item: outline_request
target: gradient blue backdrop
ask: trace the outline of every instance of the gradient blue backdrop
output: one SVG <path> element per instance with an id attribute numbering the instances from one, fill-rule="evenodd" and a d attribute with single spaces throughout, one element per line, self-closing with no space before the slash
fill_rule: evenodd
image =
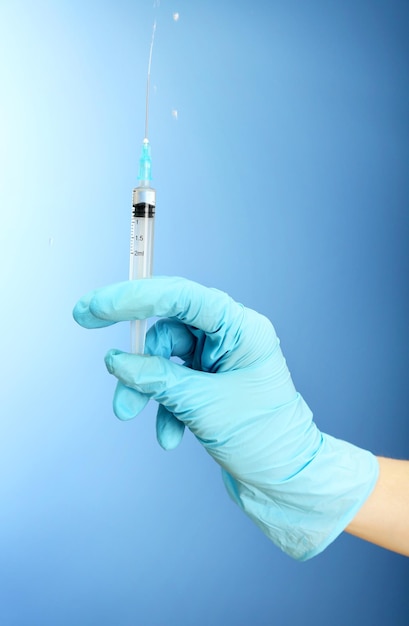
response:
<path id="1" fill-rule="evenodd" d="M 0 5 L 0 76 L 1 328 L 2 333 L 0 451 L 0 623 L 4 626 L 179 626 L 408 625 L 409 616 L 409 560 L 343 535 L 326 552 L 304 565 L 292 561 L 271 544 L 231 502 L 223 490 L 218 468 L 188 433 L 178 450 L 166 454 L 155 442 L 153 403 L 132 423 L 119 423 L 110 410 L 114 381 L 106 372 L 102 357 L 110 347 L 128 348 L 128 324 L 102 331 L 84 331 L 71 320 L 74 302 L 89 289 L 127 278 L 130 207 L 144 125 L 144 90 L 154 8 L 149 0 L 1 0 Z M 384 455 L 408 458 L 408 99 L 409 5 L 400 0 L 162 1 L 156 11 L 158 21 L 152 69 L 151 132 L 157 200 L 155 273 L 181 275 L 222 289 L 273 320 L 296 384 L 323 430 Z"/>

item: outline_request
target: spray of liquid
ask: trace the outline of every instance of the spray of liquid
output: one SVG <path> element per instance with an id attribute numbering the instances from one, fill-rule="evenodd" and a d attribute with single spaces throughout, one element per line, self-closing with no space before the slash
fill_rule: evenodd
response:
<path id="1" fill-rule="evenodd" d="M 151 72 L 152 56 L 155 36 L 156 28 L 156 19 L 153 25 L 151 41 L 149 55 L 147 76 L 146 95 L 145 120 L 145 139 L 148 140 L 149 111 L 150 82 L 151 76 Z"/>

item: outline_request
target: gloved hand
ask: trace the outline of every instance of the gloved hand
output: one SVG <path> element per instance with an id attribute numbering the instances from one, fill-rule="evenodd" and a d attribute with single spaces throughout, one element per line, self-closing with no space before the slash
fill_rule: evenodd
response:
<path id="1" fill-rule="evenodd" d="M 85 328 L 99 328 L 119 321 L 141 319 L 156 316 L 162 318 L 148 332 L 146 346 L 148 356 L 134 355 L 117 350 L 110 350 L 105 358 L 108 370 L 119 380 L 114 397 L 114 413 L 121 419 L 130 419 L 140 412 L 151 397 L 158 402 L 157 435 L 160 444 L 166 449 L 176 447 L 183 435 L 183 430 L 186 425 L 222 468 L 224 482 L 231 497 L 280 548 L 296 559 L 305 560 L 319 553 L 344 530 L 371 492 L 378 477 L 378 462 L 371 453 L 320 432 L 315 424 L 310 410 L 294 386 L 273 327 L 267 318 L 237 303 L 224 293 L 181 278 L 162 277 L 121 283 L 94 291 L 78 301 L 73 313 L 75 320 Z M 183 365 L 170 360 L 171 355 L 182 359 Z"/>

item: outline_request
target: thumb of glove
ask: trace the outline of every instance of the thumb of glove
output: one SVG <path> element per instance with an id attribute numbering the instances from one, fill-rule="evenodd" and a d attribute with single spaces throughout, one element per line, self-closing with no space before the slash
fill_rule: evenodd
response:
<path id="1" fill-rule="evenodd" d="M 115 349 L 109 351 L 105 357 L 105 363 L 108 371 L 120 381 L 118 398 L 114 405 L 114 411 L 119 419 L 124 419 L 123 410 L 119 401 L 122 396 L 123 386 L 142 394 L 147 398 L 155 400 L 169 412 L 176 415 L 190 427 L 191 423 L 191 407 L 195 405 L 195 399 L 197 395 L 197 386 L 201 384 L 206 374 L 202 372 L 192 370 L 159 356 L 139 355 L 131 354 Z M 127 397 L 124 391 L 123 400 Z"/>

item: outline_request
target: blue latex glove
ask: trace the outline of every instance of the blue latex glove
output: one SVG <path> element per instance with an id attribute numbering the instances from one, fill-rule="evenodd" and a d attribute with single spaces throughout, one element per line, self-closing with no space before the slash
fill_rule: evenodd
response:
<path id="1" fill-rule="evenodd" d="M 86 328 L 103 327 L 119 321 L 139 319 L 155 316 L 162 318 L 149 330 L 146 345 L 147 356 L 132 355 L 118 350 L 110 350 L 105 359 L 108 370 L 119 380 L 114 397 L 114 412 L 121 419 L 130 419 L 140 412 L 150 397 L 158 401 L 157 436 L 164 449 L 174 448 L 181 440 L 185 424 L 222 468 L 224 482 L 231 497 L 281 549 L 296 559 L 305 560 L 319 553 L 344 530 L 371 492 L 378 477 L 378 462 L 371 453 L 320 432 L 313 421 L 312 413 L 294 386 L 273 327 L 267 318 L 233 301 L 227 294 L 181 278 L 162 277 L 121 283 L 94 291 L 78 301 L 73 313 L 76 321 Z M 180 357 L 184 365 L 169 360 L 171 356 Z"/>

